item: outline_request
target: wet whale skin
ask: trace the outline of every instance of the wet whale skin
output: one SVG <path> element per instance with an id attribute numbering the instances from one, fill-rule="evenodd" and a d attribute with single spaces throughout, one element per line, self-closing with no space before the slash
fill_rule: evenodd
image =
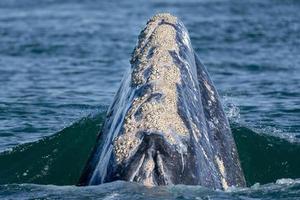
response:
<path id="1" fill-rule="evenodd" d="M 94 185 L 117 180 L 121 180 L 137 182 L 148 186 L 177 184 L 200 185 L 215 189 L 226 189 L 231 186 L 245 186 L 245 179 L 241 168 L 235 143 L 219 97 L 205 67 L 200 61 L 193 49 L 186 29 L 181 21 L 169 14 L 158 14 L 149 20 L 145 28 L 140 34 L 138 43 L 133 53 L 131 61 L 131 68 L 124 78 L 111 106 L 108 111 L 106 120 L 99 136 L 98 141 L 81 177 L 78 185 Z"/>

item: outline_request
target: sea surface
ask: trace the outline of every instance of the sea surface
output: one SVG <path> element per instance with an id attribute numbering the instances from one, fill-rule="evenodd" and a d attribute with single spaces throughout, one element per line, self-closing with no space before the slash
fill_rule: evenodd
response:
<path id="1" fill-rule="evenodd" d="M 206 199 L 300 199 L 300 27 L 300 0 L 251 0 L 247 1 L 235 0 L 124 0 L 120 1 L 114 0 L 0 0 L 0 199 L 27 199 L 92 198 L 115 199 Z M 242 165 L 247 181 L 248 188 L 230 188 L 227 192 L 210 190 L 199 186 L 173 186 L 148 188 L 134 183 L 116 182 L 98 186 L 80 187 L 75 186 L 105 118 L 106 110 L 112 101 L 124 74 L 130 67 L 129 61 L 139 33 L 149 18 L 158 12 L 170 12 L 182 20 L 189 32 L 193 47 L 201 60 L 205 64 L 220 95 L 236 141 Z"/>

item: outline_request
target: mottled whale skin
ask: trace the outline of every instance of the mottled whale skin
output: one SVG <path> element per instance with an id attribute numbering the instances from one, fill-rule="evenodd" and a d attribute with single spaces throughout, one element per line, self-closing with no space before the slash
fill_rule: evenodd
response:
<path id="1" fill-rule="evenodd" d="M 99 136 L 97 144 L 87 164 L 78 185 L 94 185 L 119 180 L 138 182 L 147 186 L 180 184 L 193 185 L 200 185 L 214 189 L 226 189 L 231 186 L 245 186 L 245 179 L 241 168 L 235 143 L 227 119 L 225 115 L 217 92 L 204 66 L 199 60 L 193 49 L 186 29 L 181 21 L 169 14 L 158 14 L 149 20 L 145 28 L 140 34 L 138 43 L 133 53 L 131 61 L 131 70 L 124 78 L 111 106 L 108 111 L 106 120 Z"/>

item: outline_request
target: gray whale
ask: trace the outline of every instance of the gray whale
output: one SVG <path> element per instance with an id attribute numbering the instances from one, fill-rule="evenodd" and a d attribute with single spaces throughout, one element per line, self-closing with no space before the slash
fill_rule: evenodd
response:
<path id="1" fill-rule="evenodd" d="M 245 179 L 241 168 L 235 143 L 227 119 L 225 115 L 217 92 L 204 66 L 199 60 L 192 47 L 188 33 L 182 22 L 170 14 L 158 14 L 150 19 L 145 28 L 140 34 L 138 43 L 133 53 L 130 72 L 125 76 L 111 106 L 108 111 L 106 120 L 99 136 L 97 144 L 80 178 L 79 185 L 94 185 L 117 180 L 121 180 L 137 182 L 148 186 L 178 184 L 199 185 L 215 189 L 226 189 L 231 186 L 245 186 Z"/>

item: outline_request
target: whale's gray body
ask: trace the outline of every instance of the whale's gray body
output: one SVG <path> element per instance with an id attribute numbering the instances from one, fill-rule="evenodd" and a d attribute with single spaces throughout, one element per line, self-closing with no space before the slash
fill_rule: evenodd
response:
<path id="1" fill-rule="evenodd" d="M 79 184 L 84 185 L 93 185 L 118 180 L 134 181 L 147 185 L 162 185 L 177 184 L 200 185 L 216 189 L 225 189 L 230 186 L 245 186 L 245 182 L 239 161 L 235 143 L 231 131 L 216 90 L 211 81 L 206 70 L 193 51 L 187 31 L 184 26 L 177 18 L 167 14 L 160 14 L 155 16 L 148 22 L 146 27 L 141 33 L 131 61 L 132 67 L 130 73 L 125 76 L 112 104 L 107 114 L 107 118 L 95 148 L 87 164 Z"/>

